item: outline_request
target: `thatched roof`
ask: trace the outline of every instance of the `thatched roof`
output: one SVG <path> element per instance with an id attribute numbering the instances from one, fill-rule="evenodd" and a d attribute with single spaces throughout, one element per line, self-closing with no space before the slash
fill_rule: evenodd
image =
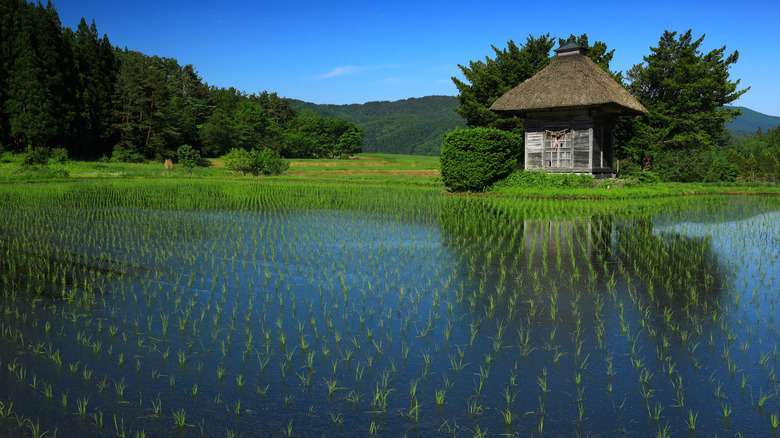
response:
<path id="1" fill-rule="evenodd" d="M 585 55 L 579 46 L 570 44 L 557 50 L 558 54 L 549 65 L 530 78 L 509 91 L 494 102 L 490 109 L 500 114 L 509 115 L 524 114 L 530 112 L 590 108 L 595 108 L 627 114 L 641 114 L 647 112 L 643 105 L 607 73 Z"/>

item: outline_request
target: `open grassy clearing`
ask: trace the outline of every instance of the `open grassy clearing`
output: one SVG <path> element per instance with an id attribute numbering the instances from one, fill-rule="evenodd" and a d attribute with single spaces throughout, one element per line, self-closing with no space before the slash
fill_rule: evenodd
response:
<path id="1" fill-rule="evenodd" d="M 147 163 L 143 164 L 70 161 L 60 165 L 51 165 L 48 170 L 36 171 L 23 171 L 20 167 L 22 155 L 12 156 L 10 163 L 0 163 L 0 182 L 55 181 L 69 181 L 87 179 L 119 179 L 123 178 L 241 180 L 303 182 L 330 182 L 425 186 L 446 191 L 441 179 L 438 157 L 384 154 L 361 154 L 348 160 L 293 160 L 288 171 L 278 176 L 256 178 L 229 171 L 219 159 L 209 159 L 209 167 L 197 167 L 191 175 L 176 164 L 172 170 L 165 170 L 162 163 Z M 742 184 L 698 184 L 666 183 L 644 184 L 634 180 L 608 180 L 599 182 L 593 187 L 571 188 L 537 187 L 496 189 L 491 195 L 512 198 L 542 197 L 564 199 L 581 198 L 586 199 L 684 196 L 708 194 L 780 194 L 780 188 L 775 184 L 754 183 Z"/>
<path id="2" fill-rule="evenodd" d="M 357 157 L 341 160 L 292 160 L 290 170 L 277 177 L 263 177 L 279 179 L 343 181 L 404 183 L 433 185 L 441 185 L 438 167 L 438 157 L 426 157 L 383 154 L 362 154 Z M 220 159 L 205 160 L 211 165 L 204 167 L 197 167 L 192 174 L 177 165 L 171 170 L 165 170 L 163 163 L 122 163 L 71 161 L 62 164 L 50 165 L 49 171 L 23 171 L 20 166 L 23 155 L 16 155 L 7 163 L 0 163 L 0 181 L 22 181 L 84 179 L 151 178 L 251 179 L 251 176 L 244 176 L 226 169 Z M 67 176 L 60 175 L 56 171 L 65 171 Z"/>

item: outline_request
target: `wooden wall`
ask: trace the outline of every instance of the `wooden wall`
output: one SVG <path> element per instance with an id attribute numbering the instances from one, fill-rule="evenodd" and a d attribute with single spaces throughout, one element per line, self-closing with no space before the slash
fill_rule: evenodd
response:
<path id="1" fill-rule="evenodd" d="M 546 170 L 550 172 L 575 173 L 600 173 L 604 170 L 611 174 L 612 158 L 612 130 L 614 123 L 613 119 L 601 117 L 597 112 L 580 111 L 565 113 L 546 113 L 528 114 L 525 121 L 525 170 Z M 545 160 L 545 144 L 549 145 L 550 139 L 545 135 L 545 131 L 556 131 L 569 130 L 572 159 L 570 166 L 556 167 L 550 167 L 550 162 Z"/>

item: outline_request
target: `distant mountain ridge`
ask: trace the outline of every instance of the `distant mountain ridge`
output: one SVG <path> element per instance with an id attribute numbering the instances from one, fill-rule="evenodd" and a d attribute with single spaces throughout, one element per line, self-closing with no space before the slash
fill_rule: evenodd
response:
<path id="1" fill-rule="evenodd" d="M 745 107 L 736 106 L 727 108 L 736 108 L 742 110 L 743 114 L 737 117 L 733 122 L 726 125 L 727 129 L 732 130 L 732 138 L 736 139 L 745 137 L 756 133 L 759 128 L 764 132 L 770 129 L 780 126 L 780 117 L 764 114 Z"/>
<path id="2" fill-rule="evenodd" d="M 318 104 L 292 99 L 291 104 L 297 110 L 309 109 L 319 116 L 346 120 L 362 127 L 365 131 L 364 152 L 408 154 L 418 155 L 439 154 L 441 147 L 441 139 L 443 134 L 457 127 L 466 128 L 465 120 L 453 111 L 458 105 L 457 96 L 443 96 L 439 95 L 393 101 L 368 102 L 364 104 L 348 104 L 344 105 Z M 742 110 L 743 114 L 726 126 L 732 133 L 732 138 L 736 140 L 753 134 L 760 128 L 764 131 L 780 126 L 780 117 L 763 114 L 745 107 L 734 107 Z"/>
<path id="3" fill-rule="evenodd" d="M 318 104 L 291 99 L 292 106 L 297 110 L 309 109 L 321 117 L 338 118 L 345 119 L 364 128 L 365 132 L 364 145 L 364 152 L 373 152 L 424 155 L 438 155 L 441 148 L 441 139 L 443 134 L 458 127 L 466 128 L 465 120 L 453 111 L 459 104 L 456 96 L 427 96 L 419 98 L 411 98 L 392 102 L 386 101 L 342 105 Z"/>

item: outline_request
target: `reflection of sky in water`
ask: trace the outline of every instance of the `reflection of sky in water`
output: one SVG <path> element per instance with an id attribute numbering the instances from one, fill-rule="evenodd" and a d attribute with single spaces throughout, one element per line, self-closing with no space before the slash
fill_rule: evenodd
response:
<path id="1" fill-rule="evenodd" d="M 722 269 L 721 274 L 725 282 L 723 286 L 730 295 L 724 299 L 735 307 L 742 308 L 738 313 L 732 313 L 737 325 L 732 327 L 744 334 L 746 327 L 759 326 L 763 327 L 763 335 L 768 341 L 774 338 L 773 325 L 780 316 L 780 309 L 775 306 L 780 292 L 776 286 L 780 267 L 780 211 L 772 211 L 730 221 L 697 222 L 685 221 L 655 228 L 657 234 L 675 234 L 691 238 L 709 238 L 712 255 L 717 258 Z M 743 319 L 747 320 L 750 324 L 742 325 Z"/>
<path id="2" fill-rule="evenodd" d="M 684 222 L 655 228 L 656 234 L 673 233 L 692 238 L 710 237 L 712 251 L 719 257 L 722 264 L 731 270 L 730 274 L 738 284 L 750 284 L 768 286 L 774 283 L 776 273 L 780 271 L 780 230 L 780 211 L 774 211 L 739 220 L 723 222 L 705 223 Z"/>
<path id="3" fill-rule="evenodd" d="M 700 413 L 697 431 L 703 436 L 739 431 L 751 437 L 769 431 L 767 414 L 780 411 L 780 398 L 773 396 L 762 413 L 754 406 L 759 394 L 779 393 L 769 366 L 756 365 L 777 344 L 778 334 L 767 322 L 778 268 L 780 212 L 763 213 L 762 199 L 754 198 L 710 216 L 692 210 L 676 221 L 670 216 L 656 217 L 654 231 L 678 261 L 697 249 L 707 249 L 723 268 L 724 289 L 710 295 L 722 300 L 719 315 L 695 307 L 690 314 L 675 306 L 672 324 L 664 324 L 663 308 L 683 301 L 666 300 L 661 307 L 651 301 L 646 278 L 635 275 L 632 263 L 619 270 L 609 250 L 619 237 L 635 249 L 636 226 L 607 217 L 560 220 L 528 220 L 516 225 L 498 215 L 471 229 L 447 228 L 444 221 L 410 220 L 393 213 L 292 209 L 274 213 L 226 211 L 220 212 L 118 209 L 116 214 L 65 222 L 76 234 L 97 237 L 74 242 L 54 239 L 50 244 L 103 260 L 104 253 L 133 266 L 132 275 L 119 279 L 91 318 L 120 328 L 117 337 L 95 331 L 84 320 L 55 322 L 66 363 L 83 359 L 98 377 L 123 378 L 145 403 L 121 407 L 134 428 L 147 427 L 148 399 L 162 393 L 164 409 L 187 408 L 188 422 L 206 418 L 206 429 L 212 436 L 231 428 L 245 437 L 258 430 L 281 431 L 293 420 L 294 435 L 364 436 L 373 420 L 382 425 L 381 436 L 442 436 L 444 422 L 462 427 L 460 436 L 470 436 L 476 421 L 493 435 L 533 435 L 542 417 L 549 436 L 621 435 L 654 436 L 659 426 L 670 425 L 674 435 L 685 433 L 687 412 Z M 62 381 L 71 386 L 71 399 L 88 396 L 97 403 L 93 385 L 83 385 L 78 374 L 46 375 L 46 381 Z M 389 376 L 392 391 L 386 415 L 373 415 L 370 402 L 384 374 Z M 88 328 L 94 340 L 114 349 L 108 361 L 72 339 Z M 413 424 L 401 414 L 410 410 L 410 382 L 419 382 L 420 424 Z M 34 414 L 75 417 L 56 405 L 27 402 L 48 411 Z M 760 305 L 761 328 L 750 333 L 745 322 Z M 479 400 L 485 410 L 476 420 L 466 413 L 467 402 Z M 685 409 L 674 408 L 678 382 L 685 381 Z M 735 409 L 728 423 L 721 422 L 719 410 L 723 400 Z M 647 420 L 648 411 L 659 403 L 664 409 L 659 423 Z M 224 415 L 239 402 L 257 415 Z M 649 376 L 649 406 L 641 399 L 641 376 Z M 324 381 L 333 377 L 339 383 L 336 397 L 328 397 Z M 312 386 L 303 386 L 309 352 L 313 363 Z M 433 405 L 435 390 L 447 389 L 444 408 Z M 510 407 L 515 418 L 511 429 L 503 426 L 502 411 Z M 148 378 L 153 371 L 176 377 L 174 389 L 169 389 L 167 379 Z M 347 394 L 353 390 L 364 398 L 359 407 L 346 402 Z M 583 423 L 576 421 L 580 388 L 585 411 Z M 545 373 L 550 392 L 542 396 L 537 379 Z M 722 352 L 729 348 L 736 371 L 730 373 Z M 152 431 L 170 434 L 170 417 Z M 750 393 L 739 390 L 742 373 L 749 377 Z M 475 390 L 480 374 L 489 371 L 478 398 Z M 170 318 L 169 334 L 161 335 L 162 315 Z M 344 428 L 335 427 L 329 413 L 342 415 Z M 753 289 L 773 291 L 752 303 Z M 186 395 L 196 382 L 200 387 L 201 399 Z M 242 391 L 234 382 L 239 373 L 249 382 Z M 721 384 L 726 398 L 713 401 L 714 390 Z M 215 371 L 223 364 L 227 369 L 224 380 L 218 382 Z M 185 366 L 177 364 L 179 350 L 189 355 Z M 251 387 L 258 383 L 268 394 L 260 398 Z M 118 353 L 125 354 L 125 368 L 115 366 Z M 108 402 L 101 409 L 112 416 L 117 409 Z M 664 286 L 656 284 L 656 297 L 665 298 Z M 253 336 L 251 352 L 244 352 L 248 334 Z M 422 366 L 426 355 L 432 361 L 430 372 Z M 265 357 L 270 361 L 264 370 L 257 367 Z M 616 281 L 611 293 L 606 284 L 609 278 Z M 218 395 L 227 405 L 210 403 Z M 550 316 L 554 295 L 557 317 Z M 304 355 L 301 340 L 311 343 Z M 607 376 L 607 363 L 617 374 Z M 575 307 L 583 319 L 575 323 Z M 114 232 L 117 239 L 99 238 Z M 454 369 L 460 355 L 462 370 Z M 544 398 L 547 412 L 539 412 Z M 1 354 L 11 358 L 16 349 Z M 172 358 L 160 359 L 165 350 Z"/>

